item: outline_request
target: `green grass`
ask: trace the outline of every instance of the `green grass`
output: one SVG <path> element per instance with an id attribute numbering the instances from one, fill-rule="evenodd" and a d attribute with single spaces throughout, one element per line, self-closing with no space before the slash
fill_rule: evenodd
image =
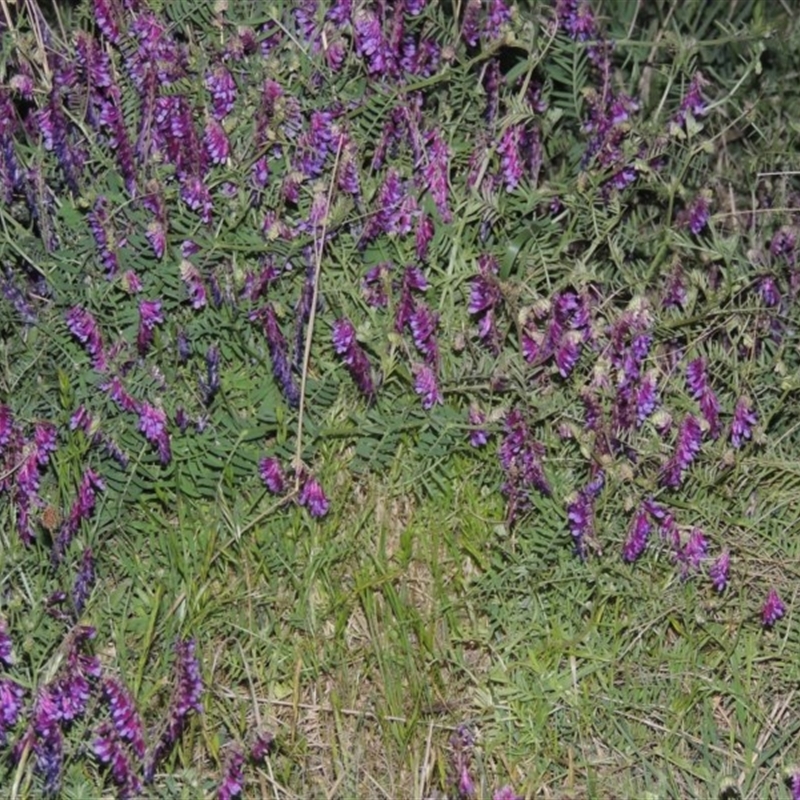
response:
<path id="1" fill-rule="evenodd" d="M 505 528 L 497 495 L 468 472 L 430 498 L 408 489 L 406 478 L 416 467 L 409 459 L 392 474 L 354 484 L 344 478 L 334 497 L 334 517 L 318 525 L 299 510 L 257 518 L 271 507 L 266 497 L 253 509 L 240 498 L 202 506 L 179 500 L 169 514 L 159 507 L 125 520 L 106 547 L 96 544 L 101 579 L 84 617 L 101 630 L 103 664 L 125 676 L 144 710 L 166 703 L 169 643 L 179 634 L 197 637 L 207 691 L 205 715 L 194 720 L 175 755 L 172 797 L 191 796 L 191 782 L 211 778 L 207 752 L 224 761 L 226 743 L 259 727 L 274 732 L 279 749 L 249 785 L 249 797 L 430 797 L 447 786 L 449 737 L 458 724 L 468 724 L 478 737 L 475 767 L 478 796 L 489 797 L 493 788 L 510 781 L 523 796 L 563 798 L 716 797 L 726 782 L 735 782 L 744 798 L 787 797 L 781 772 L 786 754 L 796 752 L 800 726 L 793 712 L 797 681 L 797 621 L 792 613 L 772 632 L 761 632 L 747 587 L 768 577 L 790 598 L 797 571 L 762 551 L 784 530 L 776 524 L 749 549 L 739 537 L 733 589 L 721 597 L 711 596 L 706 585 L 680 581 L 662 568 L 653 552 L 632 568 L 610 557 L 581 562 L 570 555 L 567 536 L 553 536 L 551 519 L 534 517 L 512 534 Z M 331 452 L 332 465 L 347 454 Z M 76 783 L 69 796 L 82 796 Z"/>

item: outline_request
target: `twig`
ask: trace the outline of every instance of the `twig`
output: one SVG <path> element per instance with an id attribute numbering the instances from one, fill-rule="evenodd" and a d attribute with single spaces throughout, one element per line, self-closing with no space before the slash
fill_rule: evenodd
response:
<path id="1" fill-rule="evenodd" d="M 311 304 L 306 334 L 301 377 L 295 456 L 294 460 L 295 472 L 295 491 L 299 492 L 301 479 L 303 428 L 307 380 L 318 298 L 322 256 L 330 213 L 335 180 L 339 165 L 342 148 L 344 140 L 344 134 L 340 133 L 337 147 L 336 156 L 327 198 L 327 207 L 320 237 L 314 239 L 314 271 Z"/>

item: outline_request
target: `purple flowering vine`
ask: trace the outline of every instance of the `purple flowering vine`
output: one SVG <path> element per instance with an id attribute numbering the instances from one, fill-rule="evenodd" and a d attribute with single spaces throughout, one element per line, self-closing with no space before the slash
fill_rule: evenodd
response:
<path id="1" fill-rule="evenodd" d="M 174 686 L 165 727 L 160 737 L 145 759 L 144 776 L 146 784 L 152 782 L 158 765 L 170 752 L 186 725 L 190 715 L 203 713 L 202 695 L 204 691 L 204 686 L 195 652 L 196 646 L 193 639 L 177 640 L 175 645 Z"/>
<path id="2" fill-rule="evenodd" d="M 771 588 L 768 593 L 761 610 L 761 620 L 763 628 L 770 628 L 774 626 L 778 620 L 784 616 L 786 611 L 786 607 L 775 588 Z"/>
<path id="3" fill-rule="evenodd" d="M 370 401 L 375 400 L 376 390 L 368 357 L 363 349 L 357 342 L 355 328 L 348 319 L 339 319 L 333 324 L 332 338 L 335 351 L 342 359 L 361 393 Z"/>

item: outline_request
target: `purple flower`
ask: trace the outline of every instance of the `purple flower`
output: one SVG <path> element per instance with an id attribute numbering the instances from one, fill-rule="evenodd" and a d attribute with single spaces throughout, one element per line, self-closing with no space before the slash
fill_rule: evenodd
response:
<path id="1" fill-rule="evenodd" d="M 108 704 L 115 733 L 121 739 L 128 742 L 139 759 L 143 759 L 145 754 L 144 727 L 133 698 L 127 688 L 118 680 L 111 678 L 105 678 L 102 684 L 103 695 Z"/>
<path id="2" fill-rule="evenodd" d="M 511 11 L 503 0 L 489 0 L 489 6 L 484 25 L 483 35 L 491 41 L 500 37 L 502 25 L 511 20 Z"/>
<path id="3" fill-rule="evenodd" d="M 469 314 L 479 314 L 479 336 L 483 341 L 488 340 L 493 351 L 498 349 L 497 334 L 494 322 L 494 311 L 502 300 L 502 293 L 496 277 L 499 268 L 496 260 L 491 256 L 485 254 L 480 256 L 478 264 L 479 272 L 471 281 L 470 299 L 468 307 Z"/>
<path id="4" fill-rule="evenodd" d="M 699 399 L 708 389 L 705 360 L 702 358 L 697 358 L 688 364 L 686 370 L 686 375 L 687 383 L 692 395 L 695 399 Z"/>
<path id="5" fill-rule="evenodd" d="M 728 585 L 730 560 L 730 555 L 728 550 L 724 550 L 712 564 L 709 568 L 709 576 L 714 587 L 718 593 L 722 593 Z"/>
<path id="6" fill-rule="evenodd" d="M 709 434 L 712 439 L 717 439 L 721 430 L 721 426 L 719 417 L 720 405 L 719 401 L 715 393 L 709 388 L 700 399 L 700 406 L 701 412 L 709 427 Z"/>
<path id="7" fill-rule="evenodd" d="M 392 268 L 391 262 L 384 262 L 373 267 L 368 270 L 362 282 L 362 290 L 366 303 L 372 307 L 385 308 L 388 304 L 388 298 L 386 288 L 388 281 L 388 277 Z"/>
<path id="8" fill-rule="evenodd" d="M 585 558 L 586 554 L 585 540 L 593 535 L 594 511 L 594 497 L 584 489 L 580 491 L 575 499 L 567 504 L 567 515 L 569 528 L 574 541 L 576 554 L 581 558 Z"/>
<path id="9" fill-rule="evenodd" d="M 522 178 L 524 170 L 519 153 L 521 130 L 521 125 L 512 125 L 505 130 L 496 148 L 501 157 L 501 165 L 506 191 L 511 192 L 518 186 Z"/>
<path id="10" fill-rule="evenodd" d="M 55 724 L 51 724 L 41 731 L 37 731 L 33 745 L 33 751 L 35 758 L 35 770 L 43 777 L 45 795 L 57 795 L 61 785 L 61 775 L 63 764 L 63 738 L 60 728 Z"/>
<path id="11" fill-rule="evenodd" d="M 215 346 L 210 346 L 207 352 L 205 360 L 206 362 L 207 376 L 206 380 L 200 380 L 200 385 L 202 393 L 203 404 L 207 407 L 211 404 L 220 387 L 219 362 L 220 356 L 219 349 Z"/>
<path id="12" fill-rule="evenodd" d="M 146 403 L 142 403 L 139 409 L 140 421 L 139 429 L 144 434 L 146 439 L 157 446 L 162 464 L 168 464 L 171 458 L 170 438 L 166 427 L 167 419 L 166 413 L 162 409 L 154 407 Z"/>
<path id="13" fill-rule="evenodd" d="M 278 459 L 273 457 L 265 457 L 259 463 L 259 473 L 268 490 L 273 494 L 282 494 L 285 490 L 285 479 L 282 467 Z"/>
<path id="14" fill-rule="evenodd" d="M 663 308 L 683 308 L 687 301 L 687 294 L 683 272 L 680 267 L 676 267 L 669 276 L 666 282 L 662 303 Z"/>
<path id="15" fill-rule="evenodd" d="M 698 235 L 706 226 L 710 215 L 710 203 L 708 198 L 704 194 L 700 194 L 693 200 L 685 210 L 681 219 L 687 226 L 694 235 Z"/>
<path id="16" fill-rule="evenodd" d="M 92 750 L 102 765 L 108 765 L 113 781 L 119 788 L 119 798 L 127 798 L 137 796 L 142 792 L 143 786 L 131 763 L 128 751 L 116 734 L 113 727 L 107 722 L 103 722 L 96 730 L 92 744 Z"/>
<path id="17" fill-rule="evenodd" d="M 181 191 L 181 197 L 184 202 L 191 210 L 200 212 L 200 217 L 203 223 L 208 224 L 211 220 L 211 213 L 213 209 L 213 205 L 209 189 L 200 177 L 194 176 L 188 178 L 182 182 Z"/>
<path id="18" fill-rule="evenodd" d="M 785 615 L 786 609 L 785 605 L 774 588 L 771 588 L 764 603 L 761 613 L 762 627 L 769 628 L 773 627 L 776 622 Z"/>
<path id="19" fill-rule="evenodd" d="M 230 800 L 236 797 L 240 797 L 244 784 L 244 776 L 243 772 L 244 756 L 239 748 L 235 747 L 227 759 L 222 780 L 217 791 L 217 796 L 218 800 Z"/>
<path id="20" fill-rule="evenodd" d="M 15 429 L 13 415 L 11 409 L 5 405 L 0 405 L 0 448 L 4 448 L 8 444 L 11 439 Z"/>
<path id="21" fill-rule="evenodd" d="M 741 448 L 745 441 L 751 438 L 752 434 L 752 428 L 757 422 L 757 414 L 751 408 L 749 399 L 741 397 L 737 400 L 731 425 L 730 437 L 732 446 L 737 449 Z"/>
<path id="22" fill-rule="evenodd" d="M 128 412 L 137 412 L 138 408 L 138 403 L 126 390 L 123 385 L 121 380 L 118 376 L 114 376 L 109 382 L 102 385 L 101 388 L 109 394 L 110 398 L 124 410 Z"/>
<path id="23" fill-rule="evenodd" d="M 25 695 L 25 689 L 9 678 L 0 678 L 0 747 L 5 745 L 8 732 L 16 725 L 23 707 L 23 699 Z"/>
<path id="24" fill-rule="evenodd" d="M 556 4 L 556 13 L 560 26 L 573 39 L 582 42 L 599 38 L 593 13 L 587 0 L 559 0 Z"/>
<path id="25" fill-rule="evenodd" d="M 777 259 L 782 256 L 790 265 L 794 265 L 795 260 L 795 256 L 794 252 L 796 243 L 796 234 L 792 229 L 783 227 L 774 234 L 770 244 L 770 253 L 772 257 Z"/>
<path id="26" fill-rule="evenodd" d="M 263 308 L 259 309 L 251 314 L 251 319 L 260 320 L 265 334 L 272 364 L 273 374 L 287 401 L 291 406 L 296 407 L 299 403 L 300 391 L 296 384 L 288 357 L 288 345 L 279 325 L 278 321 L 271 303 L 267 303 Z"/>
<path id="27" fill-rule="evenodd" d="M 253 762 L 257 764 L 263 763 L 272 750 L 275 742 L 273 734 L 260 732 L 255 735 L 250 751 L 250 756 Z"/>
<path id="28" fill-rule="evenodd" d="M 103 35 L 113 44 L 119 44 L 120 34 L 118 22 L 115 13 L 115 9 L 112 0 L 94 0 L 94 18 L 97 25 Z"/>
<path id="29" fill-rule="evenodd" d="M 511 409 L 506 416 L 504 426 L 504 436 L 498 451 L 500 464 L 507 476 L 500 490 L 508 497 L 508 517 L 512 522 L 519 511 L 526 509 L 530 504 L 529 492 L 534 488 L 548 497 L 552 492 L 543 470 L 541 459 L 545 451 L 543 445 L 536 441 L 521 411 L 517 409 Z"/>
<path id="30" fill-rule="evenodd" d="M 33 443 L 35 448 L 34 452 L 36 461 L 40 466 L 46 466 L 52 453 L 56 450 L 57 431 L 54 425 L 46 422 L 36 424 L 34 431 L 34 438 Z"/>
<path id="31" fill-rule="evenodd" d="M 85 309 L 75 306 L 66 313 L 65 318 L 67 326 L 74 337 L 85 346 L 86 351 L 92 356 L 92 363 L 94 368 L 99 371 L 104 371 L 106 367 L 106 360 L 101 335 L 94 317 Z"/>
<path id="32" fill-rule="evenodd" d="M 438 347 L 435 335 L 439 320 L 438 314 L 433 313 L 424 302 L 418 301 L 414 307 L 414 311 L 408 316 L 408 323 L 415 344 L 420 353 L 426 358 L 426 362 L 434 366 L 438 363 Z"/>
<path id="33" fill-rule="evenodd" d="M 184 260 L 180 266 L 180 273 L 182 280 L 186 283 L 193 309 L 198 309 L 204 307 L 207 301 L 207 293 L 200 274 L 197 268 L 188 260 Z"/>
<path id="34" fill-rule="evenodd" d="M 649 536 L 651 532 L 651 526 L 645 506 L 643 505 L 635 515 L 631 525 L 629 531 L 623 550 L 623 558 L 626 562 L 631 563 L 637 560 L 641 555 L 646 547 Z"/>
<path id="35" fill-rule="evenodd" d="M 13 666 L 14 660 L 12 654 L 12 641 L 7 630 L 7 625 L 4 619 L 0 616 L 0 661 L 7 667 Z"/>
<path id="36" fill-rule="evenodd" d="M 481 0 L 468 0 L 462 24 L 461 35 L 464 40 L 469 47 L 474 47 L 478 44 L 480 33 L 479 22 L 481 7 Z"/>
<path id="37" fill-rule="evenodd" d="M 694 460 L 700 449 L 701 445 L 702 430 L 699 422 L 693 415 L 687 415 L 681 425 L 678 434 L 675 451 L 672 456 L 663 467 L 660 479 L 661 486 L 676 488 L 682 483 L 683 474 L 689 467 Z"/>
<path id="38" fill-rule="evenodd" d="M 338 354 L 342 356 L 345 364 L 358 387 L 367 398 L 373 399 L 375 395 L 375 387 L 371 374 L 371 367 L 367 355 L 357 342 L 355 330 L 351 322 L 345 319 L 339 319 L 334 324 L 332 334 L 334 348 Z"/>
<path id="39" fill-rule="evenodd" d="M 86 601 L 90 594 L 96 580 L 94 558 L 91 548 L 86 547 L 84 550 L 76 577 L 74 583 L 72 593 L 73 605 L 77 615 L 82 614 Z"/>
<path id="40" fill-rule="evenodd" d="M 414 391 L 422 397 L 422 409 L 429 410 L 436 404 L 444 404 L 443 396 L 439 388 L 436 374 L 432 368 L 426 364 L 418 364 L 411 367 L 415 377 L 414 386 Z"/>
<path id="41" fill-rule="evenodd" d="M 231 72 L 223 65 L 219 64 L 206 73 L 205 85 L 212 98 L 212 112 L 215 119 L 221 120 L 230 113 L 234 105 L 237 93 L 237 88 Z"/>
<path id="42" fill-rule="evenodd" d="M 97 198 L 93 208 L 87 216 L 88 220 L 101 260 L 109 277 L 113 276 L 118 270 L 118 261 L 111 222 L 108 213 L 108 200 L 102 195 Z"/>
<path id="43" fill-rule="evenodd" d="M 176 658 L 174 667 L 175 673 L 175 684 L 166 725 L 160 738 L 146 761 L 144 773 L 146 782 L 152 782 L 156 767 L 171 750 L 184 728 L 190 713 L 203 713 L 203 707 L 201 699 L 204 687 L 200 672 L 199 664 L 195 655 L 195 641 L 190 639 L 177 641 L 175 646 Z"/>
<path id="44" fill-rule="evenodd" d="M 636 404 L 637 426 L 641 426 L 646 418 L 650 416 L 658 405 L 657 378 L 655 371 L 652 371 L 643 376 L 636 390 Z"/>
<path id="45" fill-rule="evenodd" d="M 708 542 L 703 532 L 698 528 L 693 528 L 685 545 L 678 548 L 675 554 L 675 558 L 681 565 L 681 575 L 682 579 L 686 579 L 690 573 L 698 570 L 701 563 L 707 557 Z"/>
<path id="46" fill-rule="evenodd" d="M 373 11 L 366 9 L 359 9 L 356 13 L 353 23 L 357 55 L 365 59 L 367 63 L 367 70 L 369 74 L 380 74 L 387 72 L 387 65 L 388 46 L 384 38 L 380 21 Z"/>
<path id="47" fill-rule="evenodd" d="M 450 743 L 452 750 L 452 766 L 455 788 L 458 795 L 462 800 L 474 796 L 475 788 L 470 772 L 470 768 L 474 743 L 474 738 L 470 730 L 464 725 L 459 725 L 450 738 Z"/>
<path id="48" fill-rule="evenodd" d="M 680 127 L 684 125 L 688 114 L 695 118 L 703 116 L 706 112 L 706 105 L 701 92 L 703 86 L 707 83 L 699 71 L 693 77 L 685 94 L 682 100 L 678 111 L 673 118 L 673 123 Z"/>
<path id="49" fill-rule="evenodd" d="M 507 785 L 495 791 L 492 797 L 492 800 L 523 800 L 523 798 L 515 793 L 511 785 Z"/>
<path id="50" fill-rule="evenodd" d="M 787 782 L 790 792 L 791 800 L 800 800 L 800 771 L 796 771 L 788 776 Z"/>
<path id="51" fill-rule="evenodd" d="M 303 507 L 307 507 L 312 517 L 319 518 L 325 516 L 329 509 L 329 502 L 321 486 L 317 480 L 309 475 L 305 475 L 303 479 L 297 502 Z"/>
<path id="52" fill-rule="evenodd" d="M 446 223 L 452 221 L 452 215 L 448 206 L 448 178 L 450 167 L 451 152 L 449 147 L 442 137 L 441 133 L 437 128 L 427 135 L 427 163 L 423 166 L 422 173 L 423 185 L 427 186 L 441 219 Z"/>
<path id="53" fill-rule="evenodd" d="M 574 368 L 580 357 L 583 335 L 578 331 L 568 331 L 561 339 L 554 353 L 554 359 L 559 372 L 562 378 L 567 378 Z"/>
<path id="54" fill-rule="evenodd" d="M 468 413 L 468 421 L 471 426 L 478 426 L 471 431 L 470 436 L 470 446 L 477 448 L 487 445 L 489 435 L 484 427 L 486 420 L 486 415 L 475 406 L 471 406 Z"/>
<path id="55" fill-rule="evenodd" d="M 163 324 L 164 320 L 161 309 L 161 302 L 157 300 L 153 301 L 142 300 L 139 305 L 139 325 L 137 337 L 137 348 L 140 355 L 144 356 L 148 351 L 153 340 L 153 333 L 156 325 Z"/>
<path id="56" fill-rule="evenodd" d="M 83 716 L 85 712 L 91 695 L 89 682 L 85 676 L 79 672 L 74 672 L 65 675 L 47 685 L 46 689 L 49 693 L 58 720 L 69 723 Z"/>
<path id="57" fill-rule="evenodd" d="M 230 150 L 230 146 L 227 134 L 221 124 L 215 119 L 210 119 L 205 127 L 204 141 L 209 158 L 213 164 L 222 164 L 226 162 L 228 158 Z"/>
<path id="58" fill-rule="evenodd" d="M 162 259 L 166 250 L 166 229 L 163 222 L 156 220 L 150 222 L 145 230 L 145 236 L 150 244 L 157 259 Z"/>

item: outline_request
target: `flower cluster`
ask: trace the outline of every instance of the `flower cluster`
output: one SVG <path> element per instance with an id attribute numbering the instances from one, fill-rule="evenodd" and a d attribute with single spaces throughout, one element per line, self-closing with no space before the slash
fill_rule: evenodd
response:
<path id="1" fill-rule="evenodd" d="M 195 640 L 178 640 L 175 646 L 174 687 L 165 726 L 158 740 L 145 759 L 144 776 L 146 782 L 152 782 L 157 765 L 169 754 L 184 728 L 191 713 L 203 713 L 202 696 L 204 687 L 198 662 L 195 653 Z"/>
<path id="2" fill-rule="evenodd" d="M 593 479 L 577 493 L 575 497 L 567 505 L 567 511 L 568 525 L 574 541 L 576 554 L 581 558 L 585 558 L 587 553 L 587 541 L 593 539 L 595 535 L 594 520 L 594 504 L 605 483 L 605 476 L 603 470 L 598 470 Z"/>
<path id="3" fill-rule="evenodd" d="M 661 485 L 675 489 L 681 485 L 684 474 L 695 459 L 700 450 L 702 441 L 702 428 L 698 420 L 692 414 L 687 414 L 679 427 L 675 449 L 672 455 L 664 465 L 660 477 Z"/>
<path id="4" fill-rule="evenodd" d="M 763 605 L 761 612 L 761 619 L 763 627 L 768 628 L 773 627 L 778 620 L 783 617 L 786 611 L 786 607 L 775 588 L 771 588 Z"/>
<path id="5" fill-rule="evenodd" d="M 362 347 L 357 342 L 355 329 L 350 321 L 346 319 L 340 319 L 334 323 L 332 335 L 334 348 L 337 354 L 341 356 L 358 388 L 368 400 L 374 400 L 376 391 L 371 368 L 368 358 Z"/>
<path id="6" fill-rule="evenodd" d="M 295 478 L 299 487 L 299 491 L 295 498 L 297 504 L 307 508 L 312 517 L 320 518 L 326 515 L 329 508 L 329 502 L 320 483 L 306 470 L 300 468 L 295 471 Z M 283 468 L 279 460 L 274 457 L 266 457 L 259 462 L 259 471 L 262 479 L 267 488 L 272 494 L 281 495 L 287 491 L 287 482 Z"/>
<path id="7" fill-rule="evenodd" d="M 583 346 L 592 336 L 587 298 L 571 290 L 566 290 L 555 295 L 552 302 L 538 305 L 528 312 L 521 333 L 521 348 L 524 358 L 530 363 L 538 365 L 552 360 L 561 378 L 567 378 L 576 366 Z"/>
<path id="8" fill-rule="evenodd" d="M 505 474 L 502 490 L 508 499 L 507 516 L 511 522 L 530 505 L 530 493 L 533 488 L 545 495 L 551 495 L 551 489 L 544 472 L 542 461 L 545 451 L 544 446 L 533 438 L 533 434 L 522 412 L 518 409 L 511 409 L 506 416 L 504 424 L 504 436 L 499 448 L 499 460 Z"/>

